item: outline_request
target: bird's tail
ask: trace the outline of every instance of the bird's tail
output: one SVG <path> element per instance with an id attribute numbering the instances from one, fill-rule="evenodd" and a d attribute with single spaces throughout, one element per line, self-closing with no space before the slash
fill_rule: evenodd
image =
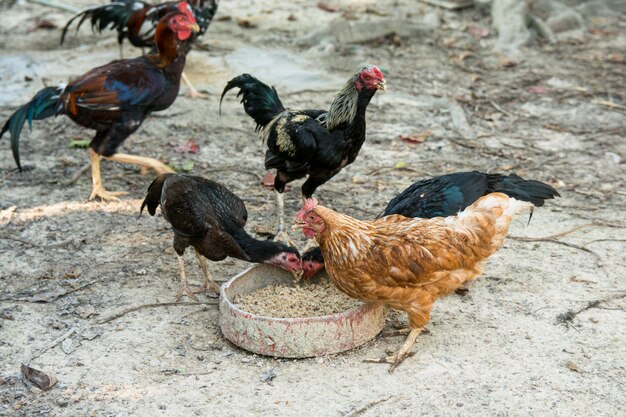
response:
<path id="1" fill-rule="evenodd" d="M 156 209 L 159 205 L 161 201 L 161 197 L 163 186 L 167 178 L 173 174 L 168 173 L 160 175 L 152 181 L 148 189 L 147 194 L 141 206 L 139 215 L 140 217 L 145 207 L 147 206 L 150 215 L 154 216 L 156 212 Z"/>
<path id="2" fill-rule="evenodd" d="M 532 203 L 536 207 L 544 206 L 545 200 L 560 197 L 558 191 L 551 186 L 542 182 L 533 180 L 526 180 L 514 174 L 507 176 L 496 174 L 488 174 L 489 189 L 493 192 L 500 192 L 516 199 Z"/>
<path id="3" fill-rule="evenodd" d="M 285 111 L 283 106 L 274 87 L 270 87 L 249 74 L 243 74 L 234 78 L 228 82 L 224 90 L 220 99 L 220 113 L 221 111 L 221 105 L 224 95 L 230 90 L 234 88 L 239 88 L 238 97 L 242 96 L 241 102 L 243 103 L 245 112 L 257 122 L 257 130 L 261 129 L 273 120 L 276 116 Z"/>
<path id="4" fill-rule="evenodd" d="M 64 89 L 60 87 L 46 87 L 38 92 L 29 102 L 18 109 L 6 122 L 0 132 L 0 139 L 5 132 L 9 131 L 11 136 L 11 147 L 14 159 L 19 170 L 22 171 L 19 152 L 19 138 L 25 122 L 27 119 L 30 128 L 32 129 L 32 121 L 43 119 L 58 115 L 62 106 L 60 100 L 60 96 Z"/>
<path id="5" fill-rule="evenodd" d="M 86 19 L 90 19 L 92 30 L 100 32 L 108 28 L 112 30 L 124 31 L 130 16 L 135 10 L 135 4 L 141 4 L 143 3 L 132 1 L 117 1 L 100 6 L 96 6 L 85 9 L 73 16 L 67 23 L 63 29 L 60 43 L 63 44 L 66 35 L 69 28 L 75 20 L 80 19 L 76 27 L 76 33 Z"/>

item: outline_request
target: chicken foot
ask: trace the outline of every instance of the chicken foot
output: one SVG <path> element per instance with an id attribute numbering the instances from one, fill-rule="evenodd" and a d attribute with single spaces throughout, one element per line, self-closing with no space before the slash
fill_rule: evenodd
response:
<path id="1" fill-rule="evenodd" d="M 389 370 L 391 374 L 405 359 L 414 355 L 411 351 L 417 337 L 424 328 L 419 328 L 417 329 L 410 329 L 410 331 L 405 331 L 405 329 L 400 329 L 396 335 L 409 333 L 403 345 L 398 352 L 382 358 L 372 359 L 365 359 L 364 362 L 373 363 L 386 363 L 392 365 Z M 387 335 L 383 335 L 385 338 Z"/>
<path id="2" fill-rule="evenodd" d="M 275 190 L 277 200 L 278 214 L 278 229 L 275 236 L 273 240 L 276 242 L 280 240 L 293 247 L 297 247 L 296 245 L 285 230 L 284 221 L 284 201 L 283 194 Z"/>
<path id="3" fill-rule="evenodd" d="M 201 99 L 205 99 L 209 97 L 205 94 L 198 92 L 192 84 L 188 77 L 186 75 L 184 71 L 183 70 L 181 77 L 182 80 L 188 88 L 187 95 L 194 99 L 198 98 Z"/>
<path id="4" fill-rule="evenodd" d="M 100 162 L 101 156 L 90 148 L 89 151 L 89 156 L 91 168 L 92 176 L 92 191 L 90 195 L 89 200 L 94 200 L 95 198 L 99 198 L 104 201 L 119 201 L 119 198 L 116 196 L 127 194 L 127 192 L 119 191 L 121 192 L 111 192 L 106 190 L 103 186 L 101 181 L 100 166 Z"/>
<path id="5" fill-rule="evenodd" d="M 196 248 L 195 252 L 202 270 L 204 278 L 204 283 L 202 287 L 198 290 L 194 290 L 193 293 L 210 291 L 219 297 L 220 287 L 211 277 L 211 275 L 208 269 L 208 263 L 206 258 L 199 253 Z M 206 294 L 210 297 L 212 295 Z"/>

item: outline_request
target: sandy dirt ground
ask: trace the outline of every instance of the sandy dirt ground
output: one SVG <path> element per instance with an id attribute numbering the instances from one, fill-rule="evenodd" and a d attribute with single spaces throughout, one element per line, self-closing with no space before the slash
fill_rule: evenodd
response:
<path id="1" fill-rule="evenodd" d="M 168 111 L 153 115 L 123 146 L 123 151 L 154 157 L 224 183 L 246 201 L 249 213 L 248 231 L 260 234 L 275 227 L 274 194 L 260 185 L 264 150 L 233 92 L 226 99 L 218 116 L 219 95 L 228 78 L 246 71 L 275 86 L 288 107 L 325 108 L 354 68 L 368 61 L 386 70 L 389 92 L 376 94 L 368 110 L 368 138 L 356 162 L 319 189 L 317 196 L 324 204 L 363 219 L 376 216 L 390 198 L 418 178 L 462 170 L 515 173 L 555 185 L 563 197 L 537 209 L 529 225 L 525 217 L 515 221 L 504 247 L 491 258 L 484 273 L 464 297 L 454 295 L 436 302 L 427 334 L 419 336 L 413 355 L 391 376 L 387 366 L 362 362 L 398 348 L 403 337 L 380 337 L 350 352 L 302 361 L 256 356 L 236 347 L 221 336 L 215 300 L 139 309 L 106 322 L 111 316 L 137 306 L 173 302 L 179 283 L 171 233 L 162 217 L 137 217 L 141 200 L 154 175 L 124 164 L 103 163 L 103 180 L 108 189 L 129 191 L 120 203 L 88 202 L 91 185 L 88 173 L 69 186 L 65 182 L 87 163 L 87 150 L 69 147 L 72 139 L 90 139 L 92 134 L 63 117 L 35 122 L 31 133 L 25 128 L 21 143 L 23 173 L 16 172 L 7 137 L 0 141 L 0 415 L 37 416 L 218 415 L 413 416 L 619 416 L 626 408 L 626 261 L 624 241 L 626 126 L 624 46 L 626 42 L 623 17 L 588 17 L 583 39 L 532 45 L 513 61 L 492 52 L 495 39 L 488 11 L 475 8 L 453 13 L 414 1 L 332 1 L 338 12 L 323 11 L 312 1 L 222 1 L 217 19 L 188 59 L 187 73 L 209 99 L 196 101 L 181 95 Z M 93 35 L 86 27 L 60 47 L 60 29 L 37 28 L 42 18 L 60 27 L 72 13 L 23 2 L 0 4 L 0 115 L 3 120 L 45 85 L 56 85 L 119 56 L 115 34 Z M 54 374 L 59 383 L 44 392 L 23 379 L 19 364 L 34 356 L 30 366 Z M 228 260 L 210 265 L 215 277 L 223 282 L 248 266 L 244 262 Z M 295 215 L 300 201 L 298 181 L 286 193 L 287 217 Z M 331 39 L 323 35 L 343 21 L 360 29 Z M 192 138 L 200 147 L 196 154 L 175 152 L 175 147 Z M 194 283 L 202 279 L 191 252 L 188 270 Z M 404 315 L 390 315 L 385 333 L 404 323 Z M 410 144 L 400 140 L 401 135 L 422 137 L 423 143 Z M 86 0 L 69 0 L 64 3 L 80 8 L 92 3 Z M 127 44 L 125 56 L 141 53 Z M 276 378 L 261 381 L 271 369 Z M 396 35 L 383 30 L 396 24 Z"/>

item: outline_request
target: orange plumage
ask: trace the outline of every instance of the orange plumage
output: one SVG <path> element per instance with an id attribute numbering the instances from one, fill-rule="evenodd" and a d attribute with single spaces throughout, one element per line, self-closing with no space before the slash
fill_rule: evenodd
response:
<path id="1" fill-rule="evenodd" d="M 512 217 L 515 213 L 532 208 L 532 204 L 511 198 L 501 193 L 492 193 L 481 198 L 456 216 L 427 219 L 411 219 L 396 214 L 371 221 L 361 221 L 319 205 L 313 200 L 308 200 L 296 219 L 296 225 L 302 228 L 305 235 L 316 238 L 323 254 L 327 272 L 337 287 L 353 298 L 372 302 L 383 303 L 408 314 L 411 331 L 407 340 L 396 356 L 391 371 L 407 356 L 419 332 L 428 323 L 432 305 L 436 299 L 475 279 L 482 271 L 486 261 L 502 244 Z"/>

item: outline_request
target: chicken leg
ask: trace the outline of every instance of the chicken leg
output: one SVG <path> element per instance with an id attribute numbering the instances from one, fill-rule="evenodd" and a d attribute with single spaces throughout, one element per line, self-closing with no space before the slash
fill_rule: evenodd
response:
<path id="1" fill-rule="evenodd" d="M 184 71 L 183 70 L 181 77 L 182 80 L 188 88 L 187 95 L 194 99 L 198 98 L 202 99 L 206 99 L 208 95 L 200 93 L 199 93 L 192 84 L 188 77 L 186 75 Z"/>
<path id="2" fill-rule="evenodd" d="M 133 164 L 152 169 L 158 174 L 171 173 L 176 172 L 171 168 L 165 164 L 153 158 L 137 156 L 128 154 L 116 153 L 108 157 L 103 157 L 107 160 L 116 162 Z"/>
<path id="3" fill-rule="evenodd" d="M 205 292 L 209 290 L 214 293 L 219 297 L 220 290 L 220 286 L 212 279 L 210 273 L 208 269 L 208 263 L 206 258 L 199 253 L 196 248 L 195 252 L 202 270 L 204 278 L 204 285 L 198 290 L 193 292 Z"/>
<path id="4" fill-rule="evenodd" d="M 116 196 L 127 194 L 127 193 L 122 191 L 118 192 L 111 192 L 106 190 L 103 186 L 101 181 L 100 168 L 100 160 L 101 156 L 94 151 L 91 147 L 89 150 L 89 156 L 92 174 L 92 191 L 89 200 L 92 200 L 98 197 L 104 201 L 119 201 L 119 198 Z"/>
<path id="5" fill-rule="evenodd" d="M 285 230 L 284 223 L 284 201 L 283 194 L 277 191 L 275 191 L 277 199 L 278 215 L 278 229 L 275 236 L 273 240 L 276 242 L 280 240 L 293 247 L 297 247 L 296 245 Z"/>
<path id="6" fill-rule="evenodd" d="M 181 255 L 177 255 L 178 260 L 179 270 L 181 281 L 181 288 L 177 294 L 176 299 L 177 303 L 183 297 L 181 296 L 186 296 L 190 298 L 195 301 L 199 301 L 194 292 L 189 288 L 185 272 L 184 261 L 183 257 Z"/>

